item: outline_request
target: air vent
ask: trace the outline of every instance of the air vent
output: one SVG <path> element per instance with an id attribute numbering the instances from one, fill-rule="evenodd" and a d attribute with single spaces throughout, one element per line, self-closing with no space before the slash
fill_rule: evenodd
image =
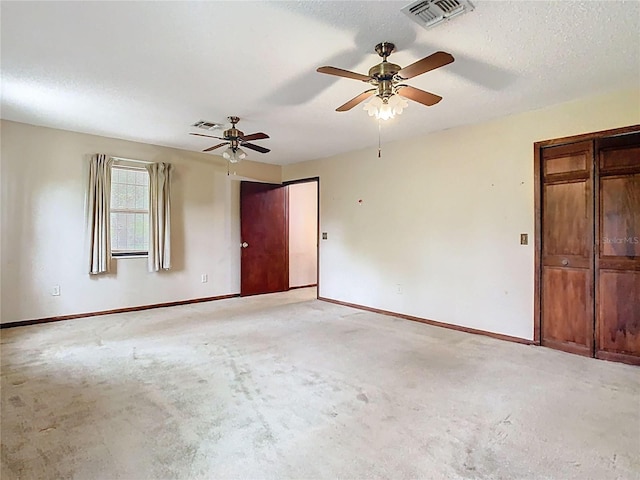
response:
<path id="1" fill-rule="evenodd" d="M 427 29 L 431 28 L 458 15 L 474 9 L 474 7 L 469 0 L 419 0 L 404 7 L 400 10 L 423 27 Z"/>
<path id="2" fill-rule="evenodd" d="M 216 123 L 202 120 L 201 120 L 191 125 L 195 127 L 206 130 L 212 130 L 225 128 L 223 124 Z"/>

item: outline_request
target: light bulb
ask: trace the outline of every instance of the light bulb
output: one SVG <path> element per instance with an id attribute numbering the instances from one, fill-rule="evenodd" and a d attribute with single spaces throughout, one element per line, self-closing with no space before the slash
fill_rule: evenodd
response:
<path id="1" fill-rule="evenodd" d="M 387 120 L 393 118 L 395 115 L 393 108 L 388 103 L 383 103 L 382 107 L 380 107 L 379 111 L 376 116 L 379 119 L 383 120 Z"/>

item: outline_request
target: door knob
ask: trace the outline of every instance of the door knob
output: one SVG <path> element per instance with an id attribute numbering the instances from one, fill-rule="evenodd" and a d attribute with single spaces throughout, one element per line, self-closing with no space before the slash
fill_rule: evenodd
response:
<path id="1" fill-rule="evenodd" d="M 250 245 L 246 242 L 243 242 L 241 245 L 242 248 L 246 248 Z"/>
<path id="2" fill-rule="evenodd" d="M 563 259 L 562 262 L 561 262 L 563 266 L 567 266 L 569 263 L 568 259 Z"/>

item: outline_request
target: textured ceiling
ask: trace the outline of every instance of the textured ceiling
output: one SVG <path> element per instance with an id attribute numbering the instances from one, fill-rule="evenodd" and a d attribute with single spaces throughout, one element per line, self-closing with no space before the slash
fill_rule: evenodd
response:
<path id="1" fill-rule="evenodd" d="M 442 95 L 442 102 L 429 108 L 413 103 L 397 118 L 383 125 L 382 142 L 400 139 L 570 100 L 599 92 L 640 85 L 640 1 L 474 1 L 476 9 L 432 30 L 424 30 L 399 11 L 408 1 L 206 2 L 1 2 L 2 119 L 199 151 L 218 142 L 188 135 L 197 119 L 223 123 L 229 114 L 241 117 L 239 128 L 247 133 L 265 131 L 272 138 L 255 142 L 273 150 L 265 155 L 248 151 L 251 159 L 281 165 L 378 145 L 378 124 L 359 106 L 343 114 L 334 109 L 368 87 L 364 83 L 315 73 L 317 66 L 331 65 L 364 73 L 380 59 L 372 49 L 379 41 L 394 41 L 398 50 L 389 59 L 403 67 L 440 49 L 453 54 L 455 63 L 406 82 L 411 85 Z"/>

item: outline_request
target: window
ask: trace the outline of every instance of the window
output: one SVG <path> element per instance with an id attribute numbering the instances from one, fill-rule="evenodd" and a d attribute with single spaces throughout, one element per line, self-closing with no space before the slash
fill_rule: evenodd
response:
<path id="1" fill-rule="evenodd" d="M 149 176 L 146 169 L 115 165 L 112 167 L 111 192 L 111 207 L 110 214 L 111 244 L 112 256 L 117 257 L 143 255 L 148 255 L 149 235 Z"/>

